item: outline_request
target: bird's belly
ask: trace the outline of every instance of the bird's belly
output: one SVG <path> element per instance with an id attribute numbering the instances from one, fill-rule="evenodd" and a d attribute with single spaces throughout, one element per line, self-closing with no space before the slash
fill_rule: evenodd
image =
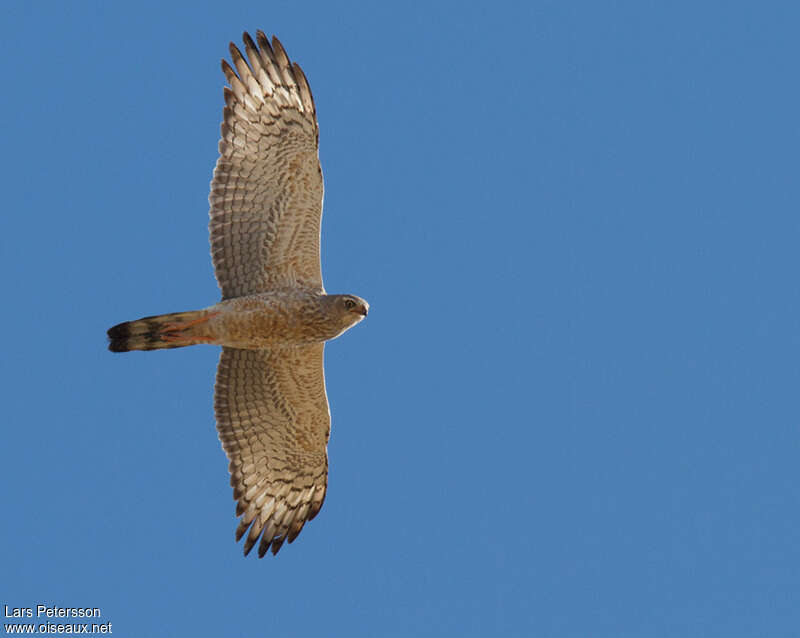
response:
<path id="1" fill-rule="evenodd" d="M 251 309 L 233 308 L 226 308 L 213 319 L 209 328 L 213 335 L 213 342 L 219 345 L 245 349 L 257 349 L 305 345 L 324 341 L 324 336 L 316 334 L 314 327 L 303 321 L 303 314 L 298 312 L 296 308 L 276 307 L 270 304 Z"/>

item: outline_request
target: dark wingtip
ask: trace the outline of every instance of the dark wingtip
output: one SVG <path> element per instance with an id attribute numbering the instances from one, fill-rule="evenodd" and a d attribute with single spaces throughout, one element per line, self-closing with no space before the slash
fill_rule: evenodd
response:
<path id="1" fill-rule="evenodd" d="M 250 552 L 255 544 L 256 540 L 257 539 L 252 539 L 248 536 L 249 537 L 245 540 L 244 547 L 244 555 L 247 556 Z"/>
<path id="2" fill-rule="evenodd" d="M 276 555 L 287 537 L 283 536 L 279 538 L 274 540 L 273 541 L 271 549 L 273 555 Z"/>
<path id="3" fill-rule="evenodd" d="M 258 557 L 263 558 L 267 553 L 272 542 L 266 542 L 266 538 L 262 538 L 258 551 Z"/>
<path id="4" fill-rule="evenodd" d="M 239 542 L 244 534 L 248 529 L 250 525 L 246 525 L 240 524 L 237 528 L 235 535 L 236 542 Z"/>

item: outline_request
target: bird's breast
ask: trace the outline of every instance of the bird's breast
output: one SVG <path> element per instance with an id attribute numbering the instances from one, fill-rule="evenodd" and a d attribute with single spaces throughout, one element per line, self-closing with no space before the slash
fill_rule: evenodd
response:
<path id="1" fill-rule="evenodd" d="M 255 349 L 305 345 L 327 340 L 324 314 L 320 312 L 320 305 L 313 297 L 288 294 L 266 294 L 256 295 L 223 301 L 215 307 L 222 311 L 212 319 L 212 325 L 208 327 L 213 333 L 214 342 L 220 345 L 239 348 Z"/>

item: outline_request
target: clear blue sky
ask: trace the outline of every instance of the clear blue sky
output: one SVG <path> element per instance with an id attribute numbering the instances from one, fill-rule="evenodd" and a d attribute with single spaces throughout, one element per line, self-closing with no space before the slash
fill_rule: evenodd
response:
<path id="1" fill-rule="evenodd" d="M 800 635 L 800 293 L 798 5 L 790 2 L 552 2 L 509 3 L 144 2 L 5 2 L 1 30 L 4 201 L 0 237 L 4 290 L 0 384 L 3 389 L 0 606 L 97 606 L 116 635 L 285 636 L 787 637 Z M 114 356 L 106 350 L 105 329 L 124 319 L 209 305 L 218 299 L 207 241 L 208 184 L 216 157 L 227 43 L 259 28 L 277 34 L 306 72 L 317 100 L 326 188 L 322 261 L 328 291 L 360 294 L 372 304 L 369 319 L 326 348 L 332 420 L 330 488 L 321 514 L 275 558 L 244 558 L 234 539 L 234 503 L 211 412 L 216 347 Z"/>

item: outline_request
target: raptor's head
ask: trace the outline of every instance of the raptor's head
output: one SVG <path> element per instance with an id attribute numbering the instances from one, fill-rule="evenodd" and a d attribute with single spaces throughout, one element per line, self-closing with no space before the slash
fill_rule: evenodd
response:
<path id="1" fill-rule="evenodd" d="M 329 301 L 333 306 L 335 315 L 338 317 L 341 327 L 346 329 L 351 327 L 362 320 L 368 315 L 369 305 L 364 299 L 354 295 L 329 295 Z"/>
<path id="2" fill-rule="evenodd" d="M 357 317 L 358 322 L 368 315 L 369 305 L 364 299 L 354 295 L 338 295 L 338 302 L 343 311 Z"/>

